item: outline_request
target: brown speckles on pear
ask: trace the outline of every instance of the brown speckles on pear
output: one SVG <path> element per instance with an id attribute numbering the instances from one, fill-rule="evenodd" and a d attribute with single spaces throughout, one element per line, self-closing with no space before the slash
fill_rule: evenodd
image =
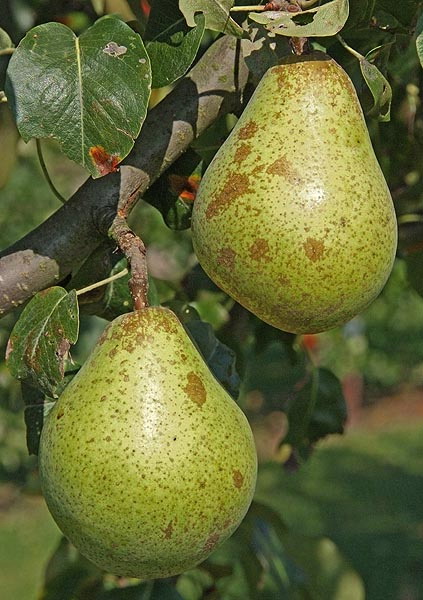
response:
<path id="1" fill-rule="evenodd" d="M 236 254 L 234 250 L 229 247 L 225 247 L 220 249 L 216 258 L 218 264 L 228 269 L 233 269 L 235 264 Z"/>
<path id="2" fill-rule="evenodd" d="M 215 548 L 219 541 L 220 537 L 221 536 L 217 533 L 213 533 L 213 534 L 209 536 L 204 545 L 203 550 L 204 552 L 209 553 Z"/>
<path id="3" fill-rule="evenodd" d="M 173 521 L 170 521 L 165 529 L 162 530 L 164 534 L 164 539 L 170 539 L 172 536 L 174 528 L 172 522 Z"/>
<path id="4" fill-rule="evenodd" d="M 214 378 L 175 315 L 167 309 L 153 307 L 127 314 L 114 320 L 102 345 L 97 346 L 85 365 L 73 379 L 53 408 L 44 425 L 40 447 L 40 474 L 46 500 L 55 519 L 64 532 L 81 551 L 104 570 L 143 579 L 171 576 L 194 567 L 240 523 L 251 501 L 256 475 L 256 455 L 251 431 L 243 413 Z M 235 488 L 230 464 L 246 476 L 242 488 Z M 65 418 L 56 420 L 60 410 L 65 410 Z M 232 523 L 227 530 L 222 529 L 221 523 Z M 110 357 L 109 352 L 115 347 L 118 351 Z"/>
<path id="5" fill-rule="evenodd" d="M 320 53 L 290 60 L 267 71 L 233 131 L 218 152 L 203 177 L 192 214 L 194 248 L 204 271 L 227 293 L 263 320 L 278 328 L 297 333 L 322 331 L 344 322 L 364 308 L 378 295 L 390 272 L 396 248 L 395 214 L 389 192 L 373 151 L 363 115 L 352 83 L 342 69 L 331 59 Z M 229 198 L 234 170 L 246 182 Z M 222 248 L 231 247 L 236 257 L 232 267 L 226 267 Z M 255 244 L 257 237 L 268 242 L 269 252 L 259 252 L 266 247 Z"/>
<path id="6" fill-rule="evenodd" d="M 232 202 L 241 196 L 248 193 L 253 193 L 254 190 L 250 187 L 250 183 L 249 178 L 246 174 L 242 174 L 234 172 L 230 172 L 221 190 L 209 204 L 206 211 L 206 218 L 211 219 L 223 213 L 229 207 Z"/>
<path id="7" fill-rule="evenodd" d="M 257 123 L 253 121 L 249 121 L 243 126 L 238 130 L 238 138 L 244 140 L 252 138 L 256 133 L 258 131 L 259 127 Z"/>
<path id="8" fill-rule="evenodd" d="M 292 179 L 296 178 L 297 180 L 300 179 L 300 174 L 298 170 L 296 170 L 291 161 L 286 158 L 286 156 L 282 156 L 270 164 L 266 169 L 266 173 L 270 175 L 277 175 Z"/>
<path id="9" fill-rule="evenodd" d="M 233 478 L 233 482 L 235 487 L 239 489 L 242 487 L 244 481 L 244 477 L 242 473 L 238 470 L 233 470 L 233 475 L 232 473 Z"/>
<path id="10" fill-rule="evenodd" d="M 310 237 L 303 243 L 304 250 L 307 257 L 313 262 L 319 261 L 323 257 L 325 249 L 324 242 Z"/>
<path id="11" fill-rule="evenodd" d="M 188 381 L 186 385 L 183 389 L 188 396 L 190 400 L 196 404 L 201 407 L 205 403 L 207 399 L 207 393 L 204 385 L 198 375 L 193 372 L 189 372 L 187 375 L 187 379 Z"/>
<path id="12" fill-rule="evenodd" d="M 247 143 L 241 143 L 239 147 L 237 148 L 233 159 L 235 163 L 239 164 L 241 163 L 250 155 L 251 151 L 251 144 Z"/>
<path id="13" fill-rule="evenodd" d="M 249 249 L 249 254 L 252 260 L 259 261 L 269 262 L 271 259 L 269 253 L 269 246 L 268 241 L 264 238 L 257 238 L 251 245 Z"/>

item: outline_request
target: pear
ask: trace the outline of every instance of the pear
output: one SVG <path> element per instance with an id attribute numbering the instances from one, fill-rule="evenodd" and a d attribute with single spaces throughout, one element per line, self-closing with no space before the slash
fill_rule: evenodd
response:
<path id="1" fill-rule="evenodd" d="M 269 69 L 263 77 L 235 127 L 210 164 L 203 178 L 194 205 L 192 221 L 193 244 L 200 263 L 211 279 L 238 302 L 269 324 L 291 333 L 308 333 L 319 332 L 345 323 L 371 303 L 382 289 L 392 268 L 397 242 L 397 228 L 391 196 L 373 150 L 356 92 L 348 76 L 336 62 L 321 52 L 292 60 Z"/>
<path id="2" fill-rule="evenodd" d="M 42 488 L 49 509 L 62 531 L 81 553 L 102 569 L 118 575 L 147 579 L 171 576 L 193 567 L 205 559 L 215 547 L 232 534 L 243 518 L 251 502 L 256 480 L 257 458 L 251 430 L 244 414 L 213 376 L 173 312 L 164 308 L 153 307 L 119 316 L 107 327 L 88 360 L 67 387 L 47 417 L 40 440 L 39 466 Z"/>

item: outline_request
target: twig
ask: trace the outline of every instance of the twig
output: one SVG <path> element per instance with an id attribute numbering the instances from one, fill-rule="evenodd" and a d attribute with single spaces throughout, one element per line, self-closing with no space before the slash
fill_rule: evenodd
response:
<path id="1" fill-rule="evenodd" d="M 365 60 L 365 57 L 348 45 L 345 41 L 340 35 L 341 34 L 337 34 L 337 36 L 336 36 L 338 40 L 345 49 L 352 55 L 360 61 Z"/>
<path id="2" fill-rule="evenodd" d="M 50 188 L 53 193 L 59 200 L 62 204 L 66 204 L 66 200 L 55 187 L 51 179 L 46 166 L 42 152 L 41 144 L 41 140 L 37 138 L 36 141 L 37 154 L 43 174 Z"/>
<path id="3" fill-rule="evenodd" d="M 297 0 L 297 4 L 301 7 L 302 10 L 306 10 L 308 9 L 318 2 L 320 0 Z"/>
<path id="4" fill-rule="evenodd" d="M 0 51 L 0 56 L 7 55 L 12 55 L 15 50 L 15 48 L 6 48 L 1 50 Z"/>
<path id="5" fill-rule="evenodd" d="M 82 295 L 99 287 L 101 287 L 128 274 L 128 269 L 126 268 L 121 271 L 109 277 L 85 287 L 80 289 L 76 291 L 76 296 Z"/>
<path id="6" fill-rule="evenodd" d="M 249 5 L 247 6 L 235 6 L 230 9 L 230 12 L 254 12 L 267 10 L 265 5 Z"/>
<path id="7" fill-rule="evenodd" d="M 109 230 L 109 236 L 114 239 L 128 260 L 131 272 L 131 278 L 128 284 L 134 303 L 135 310 L 139 310 L 148 307 L 148 275 L 146 257 L 146 250 L 143 241 L 130 229 L 124 216 L 117 214 Z"/>

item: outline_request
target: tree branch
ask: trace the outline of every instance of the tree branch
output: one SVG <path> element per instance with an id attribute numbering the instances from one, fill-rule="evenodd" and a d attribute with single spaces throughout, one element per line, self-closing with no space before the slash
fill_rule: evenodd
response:
<path id="1" fill-rule="evenodd" d="M 0 254 L 0 316 L 26 301 L 37 291 L 55 284 L 66 276 L 92 252 L 107 234 L 118 208 L 127 215 L 140 197 L 148 188 L 188 147 L 193 140 L 197 137 L 222 114 L 230 112 L 240 107 L 242 92 L 248 78 L 248 71 L 241 54 L 239 43 L 234 37 L 223 37 L 216 41 L 187 75 L 163 101 L 150 111 L 134 147 L 118 172 L 96 180 L 88 179 L 67 203 L 37 228 Z"/>

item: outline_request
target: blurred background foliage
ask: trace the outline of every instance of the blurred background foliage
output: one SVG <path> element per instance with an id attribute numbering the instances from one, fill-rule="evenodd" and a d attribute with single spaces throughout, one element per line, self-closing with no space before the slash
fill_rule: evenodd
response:
<path id="1" fill-rule="evenodd" d="M 166 303 L 178 313 L 219 379 L 238 400 L 252 422 L 261 465 L 255 501 L 239 531 L 202 566 L 171 580 L 140 583 L 102 574 L 62 539 L 40 496 L 35 456 L 27 456 L 21 387 L 0 362 L 0 597 L 21 600 L 194 599 L 252 600 L 306 599 L 339 600 L 421 600 L 423 595 L 423 263 L 421 223 L 423 219 L 423 112 L 421 102 L 423 78 L 412 35 L 423 4 L 412 0 L 400 3 L 395 0 L 351 1 L 351 16 L 343 35 L 349 44 L 364 54 L 378 46 L 376 63 L 387 76 L 394 90 L 390 123 L 367 120 L 372 140 L 394 198 L 400 225 L 400 246 L 394 271 L 380 297 L 364 312 L 343 327 L 319 335 L 295 337 L 266 326 L 216 288 L 197 265 L 188 230 L 190 210 L 200 174 L 237 120 L 233 114 L 220 119 L 152 189 L 131 215 L 131 225 L 147 243 L 153 301 Z M 0 248 L 5 248 L 40 223 L 61 206 L 43 177 L 34 144 L 20 141 L 6 103 L 0 105 Z M 138 17 L 141 30 L 148 15 L 148 2 L 124 0 L 3 0 L 0 6 L 0 24 L 17 44 L 26 31 L 35 24 L 57 19 L 80 33 L 105 11 L 131 21 Z M 82 298 L 81 336 L 71 355 L 76 363 L 83 362 L 110 317 L 131 308 L 125 277 L 119 283 Z M 55 143 L 42 142 L 50 176 L 63 196 L 69 197 L 86 178 L 84 171 L 61 155 Z M 335 39 L 321 41 L 352 76 L 364 107 L 372 106 L 356 62 Z M 114 249 L 106 246 L 97 258 L 96 280 L 125 266 Z M 0 357 L 4 357 L 8 337 L 20 311 L 0 319 Z M 91 261 L 63 285 L 82 287 L 93 274 Z M 0 90 L 3 86 L 7 57 L 0 55 Z M 154 90 L 152 105 L 168 91 Z M 216 35 L 207 34 L 200 53 Z"/>

